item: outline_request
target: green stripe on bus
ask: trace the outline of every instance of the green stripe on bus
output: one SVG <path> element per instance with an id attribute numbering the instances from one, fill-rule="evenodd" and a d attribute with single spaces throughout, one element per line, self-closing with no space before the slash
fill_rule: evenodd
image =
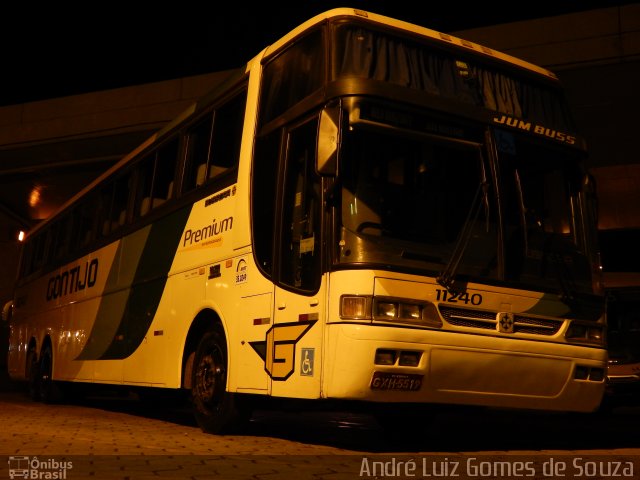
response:
<path id="1" fill-rule="evenodd" d="M 131 355 L 141 344 L 154 318 L 163 293 L 169 271 L 190 213 L 190 208 L 184 208 L 123 239 L 120 248 L 120 262 L 114 262 L 107 283 L 107 289 L 123 285 L 123 280 L 127 283 L 125 289 L 106 294 L 102 300 L 95 323 L 85 347 L 77 359 L 81 360 L 110 359 L 124 359 Z M 120 273 L 127 270 L 134 272 L 132 278 L 121 278 Z"/>

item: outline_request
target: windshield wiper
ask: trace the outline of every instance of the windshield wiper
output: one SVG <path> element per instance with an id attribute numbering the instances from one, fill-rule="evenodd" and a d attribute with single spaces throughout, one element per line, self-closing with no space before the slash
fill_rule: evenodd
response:
<path id="1" fill-rule="evenodd" d="M 470 240 L 480 211 L 482 206 L 485 207 L 487 226 L 488 231 L 488 213 L 489 209 L 488 190 L 488 184 L 485 177 L 479 185 L 461 231 L 457 239 L 454 249 L 450 258 L 445 267 L 435 280 L 448 291 L 454 291 L 455 276 Z M 483 166 L 483 178 L 485 176 Z"/>

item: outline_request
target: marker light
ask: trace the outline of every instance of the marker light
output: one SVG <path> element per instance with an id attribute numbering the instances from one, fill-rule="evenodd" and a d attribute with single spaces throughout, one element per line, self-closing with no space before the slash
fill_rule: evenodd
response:
<path id="1" fill-rule="evenodd" d="M 340 308 L 340 317 L 346 319 L 371 319 L 371 309 L 372 297 L 368 296 L 360 296 L 344 295 L 341 297 Z"/>

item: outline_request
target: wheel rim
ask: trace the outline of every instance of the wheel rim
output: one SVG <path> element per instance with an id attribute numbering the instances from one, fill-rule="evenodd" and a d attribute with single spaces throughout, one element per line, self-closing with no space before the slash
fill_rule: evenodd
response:
<path id="1" fill-rule="evenodd" d="M 223 354 L 217 346 L 213 346 L 206 354 L 202 356 L 198 364 L 195 379 L 195 396 L 199 404 L 206 409 L 215 409 L 218 404 L 225 389 L 226 372 L 223 360 Z"/>

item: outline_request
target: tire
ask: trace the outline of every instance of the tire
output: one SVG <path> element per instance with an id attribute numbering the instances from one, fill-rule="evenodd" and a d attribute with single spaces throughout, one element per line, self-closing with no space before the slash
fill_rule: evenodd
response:
<path id="1" fill-rule="evenodd" d="M 35 401 L 40 401 L 40 392 L 39 381 L 40 377 L 39 368 L 39 364 L 36 352 L 33 349 L 28 351 L 26 366 L 27 372 L 28 390 L 28 394 L 31 399 Z"/>
<path id="2" fill-rule="evenodd" d="M 225 337 L 221 332 L 214 330 L 204 334 L 196 350 L 193 365 L 191 398 L 194 415 L 199 426 L 204 432 L 216 434 L 223 434 L 236 432 L 247 422 L 250 415 L 248 409 L 240 408 L 237 395 L 226 391 L 226 387 L 228 367 L 228 358 Z"/>
<path id="3" fill-rule="evenodd" d="M 61 390 L 52 377 L 53 357 L 51 347 L 50 345 L 46 345 L 40 355 L 38 382 L 38 392 L 39 400 L 45 403 L 59 403 L 62 399 L 62 395 Z"/>

